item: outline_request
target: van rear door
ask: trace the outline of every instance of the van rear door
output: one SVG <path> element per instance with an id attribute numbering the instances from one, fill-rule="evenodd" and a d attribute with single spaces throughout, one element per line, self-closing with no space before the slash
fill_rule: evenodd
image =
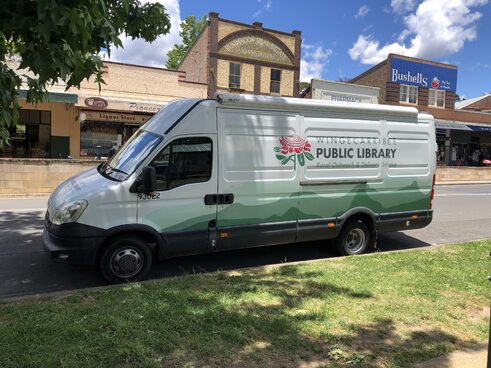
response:
<path id="1" fill-rule="evenodd" d="M 219 153 L 218 208 L 217 219 L 218 249 L 226 249 L 293 242 L 296 238 L 296 228 L 298 197 L 298 178 L 296 167 L 298 163 L 295 153 L 285 150 L 286 140 L 297 136 L 299 125 L 299 115 L 295 113 L 226 108 L 217 108 Z"/>

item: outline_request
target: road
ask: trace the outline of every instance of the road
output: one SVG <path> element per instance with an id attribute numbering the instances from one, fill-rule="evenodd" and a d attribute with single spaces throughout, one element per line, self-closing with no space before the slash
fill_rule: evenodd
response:
<path id="1" fill-rule="evenodd" d="M 0 298 L 20 296 L 70 290 L 105 285 L 94 268 L 57 263 L 50 260 L 42 250 L 42 233 L 43 219 L 47 198 L 33 198 L 31 199 L 0 199 Z M 435 244 L 459 242 L 480 239 L 491 238 L 491 184 L 461 185 L 437 186 L 434 204 L 434 220 L 428 228 L 380 235 L 378 245 L 381 251 L 398 250 L 412 248 L 425 247 Z M 160 278 L 198 272 L 209 272 L 255 266 L 333 257 L 336 254 L 321 242 L 306 243 L 267 247 L 172 259 L 163 262 L 153 267 L 151 278 Z"/>

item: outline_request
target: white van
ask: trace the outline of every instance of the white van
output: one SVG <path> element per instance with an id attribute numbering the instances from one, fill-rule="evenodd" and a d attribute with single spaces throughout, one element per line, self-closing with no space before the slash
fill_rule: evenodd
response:
<path id="1" fill-rule="evenodd" d="M 347 255 L 360 254 L 374 245 L 377 233 L 425 227 L 431 222 L 435 163 L 435 131 L 433 117 L 414 108 L 246 95 L 220 94 L 216 100 L 185 99 L 173 101 L 140 128 L 114 157 L 95 168 L 66 180 L 54 191 L 49 200 L 44 233 L 44 246 L 58 261 L 98 265 L 103 276 L 110 282 L 131 281 L 145 278 L 153 261 L 186 254 L 195 254 L 258 246 L 326 239 L 333 239 L 340 253 Z"/>

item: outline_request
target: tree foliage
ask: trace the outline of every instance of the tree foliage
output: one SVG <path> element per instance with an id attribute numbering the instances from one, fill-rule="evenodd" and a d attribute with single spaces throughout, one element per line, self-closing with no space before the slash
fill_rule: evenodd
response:
<path id="1" fill-rule="evenodd" d="M 166 68 L 171 69 L 177 69 L 181 61 L 182 61 L 188 50 L 195 41 L 198 36 L 207 23 L 206 16 L 203 16 L 200 20 L 196 20 L 195 16 L 188 16 L 184 21 L 180 23 L 181 29 L 179 33 L 182 39 L 182 44 L 175 44 L 173 48 L 167 53 L 168 59 L 166 63 Z"/>
<path id="2" fill-rule="evenodd" d="M 110 54 L 111 47 L 122 47 L 119 35 L 124 34 L 132 38 L 142 38 L 147 41 L 154 41 L 157 37 L 168 33 L 170 29 L 169 17 L 160 3 L 143 4 L 138 0 L 3 0 L 0 9 L 0 142 L 8 141 L 8 129 L 17 121 L 19 105 L 16 100 L 22 80 L 7 64 L 7 59 L 13 55 L 20 58 L 20 69 L 30 69 L 36 77 L 27 79 L 27 102 L 41 102 L 46 95 L 47 87 L 58 80 L 66 81 L 67 89 L 73 86 L 79 87 L 82 81 L 95 74 L 96 83 L 103 83 L 101 70 L 102 62 L 97 55 L 103 47 Z"/>

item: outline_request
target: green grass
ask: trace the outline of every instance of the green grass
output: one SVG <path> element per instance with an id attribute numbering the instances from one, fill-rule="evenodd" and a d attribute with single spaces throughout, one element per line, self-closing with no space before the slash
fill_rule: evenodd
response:
<path id="1" fill-rule="evenodd" d="M 298 367 L 303 363 L 315 362 L 322 367 L 363 367 L 370 366 L 399 367 L 408 366 L 487 339 L 490 287 L 486 277 L 491 271 L 489 262 L 490 240 L 431 249 L 357 257 L 338 258 L 314 263 L 235 272 L 194 275 L 82 292 L 62 298 L 48 298 L 0 302 L 0 367 L 231 367 Z"/>

